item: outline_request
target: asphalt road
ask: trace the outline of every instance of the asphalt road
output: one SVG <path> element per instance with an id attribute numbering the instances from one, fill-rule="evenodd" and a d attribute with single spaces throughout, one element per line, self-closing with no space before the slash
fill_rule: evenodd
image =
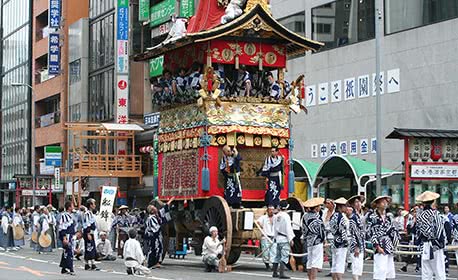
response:
<path id="1" fill-rule="evenodd" d="M 117 260 L 113 262 L 104 262 L 96 264 L 102 271 L 84 271 L 82 261 L 75 261 L 75 267 L 76 277 L 67 275 L 61 275 L 58 265 L 61 254 L 61 250 L 55 250 L 54 252 L 46 254 L 39 254 L 28 248 L 15 252 L 0 252 L 0 279 L 16 279 L 24 280 L 47 279 L 51 280 L 60 279 L 108 279 L 112 280 L 119 279 L 130 279 L 141 278 L 161 280 L 200 279 L 237 280 L 243 279 L 250 280 L 256 280 L 264 278 L 271 278 L 271 273 L 264 270 L 264 266 L 260 259 L 254 259 L 249 255 L 243 255 L 239 261 L 234 267 L 232 272 L 223 274 L 215 273 L 205 273 L 201 262 L 201 258 L 193 255 L 189 255 L 184 259 L 171 259 L 167 257 L 164 261 L 162 268 L 154 270 L 148 277 L 144 276 L 127 276 L 124 265 L 122 260 Z M 411 266 L 407 273 L 403 273 L 397 272 L 396 279 L 408 280 L 421 279 L 420 275 L 412 271 L 415 268 Z M 372 261 L 366 261 L 365 263 L 363 279 L 372 279 Z M 288 272 L 287 274 L 294 280 L 299 280 L 307 279 L 306 273 L 302 272 Z M 452 266 L 449 279 L 458 279 L 458 270 L 456 266 Z M 329 271 L 329 267 L 327 263 L 323 270 L 319 275 L 319 279 L 332 279 L 325 276 Z M 347 272 L 344 279 L 351 279 L 351 273 Z M 400 264 L 395 264 L 399 268 Z"/>

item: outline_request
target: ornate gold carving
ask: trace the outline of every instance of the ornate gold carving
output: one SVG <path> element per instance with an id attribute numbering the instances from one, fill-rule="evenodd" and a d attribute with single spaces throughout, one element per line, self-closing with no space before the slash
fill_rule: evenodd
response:
<path id="1" fill-rule="evenodd" d="M 256 52 L 256 46 L 252 43 L 247 43 L 246 45 L 245 43 L 244 49 L 245 53 L 250 56 L 254 55 Z"/>
<path id="2" fill-rule="evenodd" d="M 230 49 L 224 49 L 222 52 L 222 59 L 225 61 L 232 61 L 234 57 L 234 52 Z"/>
<path id="3" fill-rule="evenodd" d="M 245 12 L 245 13 L 248 12 L 254 8 L 258 5 L 260 5 L 264 10 L 270 14 L 271 12 L 270 8 L 267 2 L 267 0 L 248 0 L 246 5 Z"/>
<path id="4" fill-rule="evenodd" d="M 277 60 L 277 55 L 273 52 L 267 52 L 265 56 L 265 60 L 267 63 L 268 64 L 274 64 Z"/>

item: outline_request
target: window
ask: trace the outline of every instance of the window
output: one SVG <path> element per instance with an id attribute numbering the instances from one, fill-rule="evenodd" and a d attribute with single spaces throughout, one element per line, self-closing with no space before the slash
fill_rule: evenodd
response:
<path id="1" fill-rule="evenodd" d="M 69 69 L 70 78 L 69 76 L 70 84 L 71 85 L 80 81 L 81 79 L 81 58 L 70 63 L 69 65 L 70 71 Z"/>
<path id="2" fill-rule="evenodd" d="M 387 34 L 393 33 L 434 23 L 458 17 L 458 0 L 385 0 L 385 29 Z"/>
<path id="3" fill-rule="evenodd" d="M 91 42 L 89 51 L 90 61 L 90 70 L 93 71 L 106 66 L 113 64 L 115 60 L 114 55 L 114 42 L 114 13 L 113 13 L 90 24 L 90 40 Z"/>
<path id="4" fill-rule="evenodd" d="M 305 34 L 305 17 L 303 12 L 300 13 L 296 14 L 295 14 L 279 20 L 280 23 L 288 29 L 293 32 L 300 34 L 304 36 Z"/>
<path id="5" fill-rule="evenodd" d="M 325 46 L 320 49 L 322 50 L 330 49 L 375 38 L 375 30 L 374 17 L 375 13 L 374 0 L 338 0 L 331 3 L 316 7 L 312 9 L 312 39 L 319 41 L 324 42 Z"/>
<path id="6" fill-rule="evenodd" d="M 113 110 L 114 106 L 114 69 L 112 68 L 105 71 L 97 74 L 89 78 L 89 117 L 91 121 L 104 121 L 109 120 L 114 118 L 114 114 Z"/>

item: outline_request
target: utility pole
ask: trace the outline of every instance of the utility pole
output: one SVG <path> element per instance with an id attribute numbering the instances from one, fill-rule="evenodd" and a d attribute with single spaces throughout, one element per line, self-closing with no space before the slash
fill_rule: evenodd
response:
<path id="1" fill-rule="evenodd" d="M 376 195 L 379 196 L 382 194 L 381 178 L 382 160 L 381 154 L 382 154 L 381 146 L 382 138 L 381 128 L 382 124 L 381 119 L 381 92 L 380 88 L 381 84 L 380 78 L 381 50 L 380 44 L 382 17 L 382 11 L 381 0 L 375 0 L 375 36 L 376 58 L 376 76 L 375 80 L 376 88 Z"/>

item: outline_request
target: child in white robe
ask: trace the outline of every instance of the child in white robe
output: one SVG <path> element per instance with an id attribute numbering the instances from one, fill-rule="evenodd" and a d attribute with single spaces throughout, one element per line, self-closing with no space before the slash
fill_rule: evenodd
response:
<path id="1" fill-rule="evenodd" d="M 128 275 L 137 274 L 150 274 L 151 270 L 141 264 L 144 264 L 145 258 L 141 246 L 138 240 L 136 240 L 137 232 L 135 229 L 130 229 L 128 233 L 129 239 L 125 242 L 123 251 L 123 255 L 125 260 L 126 270 Z"/>

